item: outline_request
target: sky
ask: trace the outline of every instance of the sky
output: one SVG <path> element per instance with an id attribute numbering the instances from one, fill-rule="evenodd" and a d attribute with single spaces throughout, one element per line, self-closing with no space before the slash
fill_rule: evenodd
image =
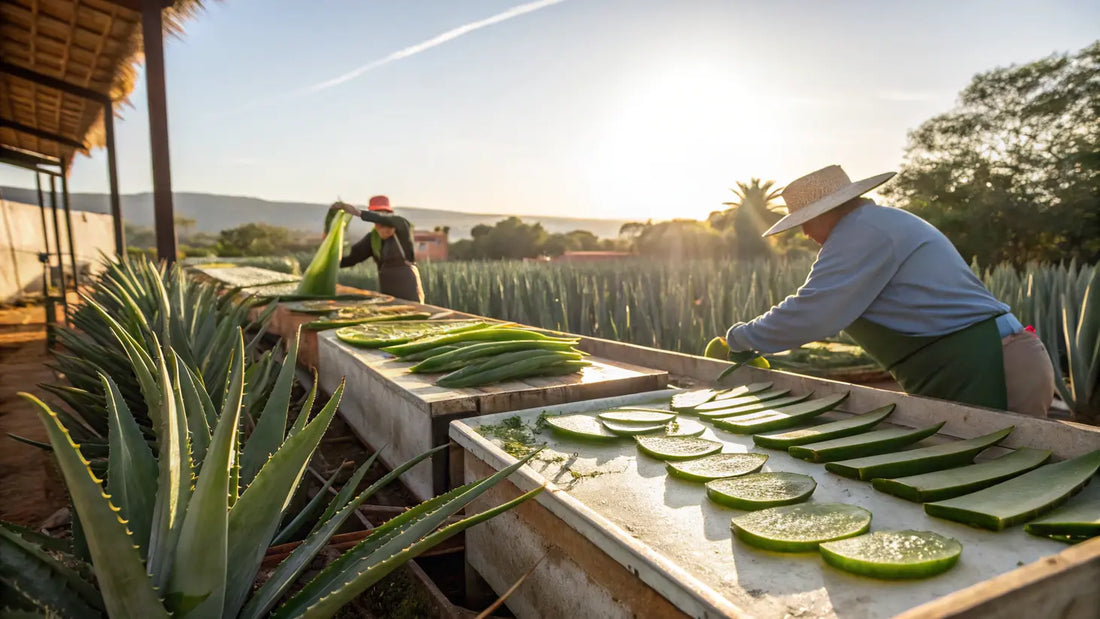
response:
<path id="1" fill-rule="evenodd" d="M 854 180 L 898 168 L 910 129 L 953 106 L 957 94 L 978 72 L 1079 49 L 1100 38 L 1100 2 L 1012 0 L 839 1 L 748 0 L 227 0 L 210 3 L 165 49 L 173 190 L 248 196 L 284 201 L 365 203 L 371 195 L 385 193 L 397 205 L 486 213 L 533 214 L 620 219 L 702 218 L 734 197 L 729 188 L 755 177 L 783 183 L 829 164 L 841 164 Z M 141 81 L 117 126 L 120 187 L 126 194 L 151 190 L 145 86 Z M 106 157 L 101 149 L 74 162 L 70 185 L 73 192 L 107 192 Z M 32 173 L 0 165 L 0 185 L 34 186 Z"/>

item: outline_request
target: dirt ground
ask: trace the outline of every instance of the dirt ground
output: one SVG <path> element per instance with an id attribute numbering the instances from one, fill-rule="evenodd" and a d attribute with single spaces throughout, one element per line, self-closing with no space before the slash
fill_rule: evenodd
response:
<path id="1" fill-rule="evenodd" d="M 37 528 L 49 517 L 68 505 L 63 483 L 53 464 L 52 457 L 43 450 L 14 440 L 9 433 L 42 442 L 48 441 L 45 429 L 34 413 L 34 408 L 16 394 L 24 390 L 42 398 L 46 394 L 36 385 L 54 380 L 53 372 L 44 365 L 49 359 L 46 349 L 45 313 L 41 307 L 0 309 L 0 497 L 0 519 Z"/>

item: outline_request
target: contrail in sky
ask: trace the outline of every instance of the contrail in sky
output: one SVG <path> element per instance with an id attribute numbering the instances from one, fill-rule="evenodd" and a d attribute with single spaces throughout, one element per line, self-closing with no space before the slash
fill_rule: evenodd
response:
<path id="1" fill-rule="evenodd" d="M 564 1 L 565 0 L 539 0 L 516 6 L 485 19 L 468 23 L 445 32 L 430 39 L 394 52 L 383 58 L 376 60 L 337 77 L 308 87 L 304 92 L 315 93 L 352 80 L 370 71 L 395 61 L 409 57 L 475 31 Z"/>

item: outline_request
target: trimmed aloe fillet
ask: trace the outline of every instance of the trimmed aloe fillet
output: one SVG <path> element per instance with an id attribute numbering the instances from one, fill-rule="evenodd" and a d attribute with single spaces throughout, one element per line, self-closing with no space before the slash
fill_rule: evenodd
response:
<path id="1" fill-rule="evenodd" d="M 1073 538 L 1100 536 L 1100 497 L 1094 497 L 1087 500 L 1077 500 L 1066 506 L 1055 511 L 1042 519 L 1031 522 L 1025 525 L 1025 532 L 1041 536 L 1065 536 Z"/>
<path id="2" fill-rule="evenodd" d="M 929 531 L 904 530 L 900 531 L 879 531 L 869 534 L 820 544 L 819 549 L 826 563 L 845 571 L 874 578 L 887 579 L 914 579 L 931 577 L 947 571 L 957 563 L 963 548 L 957 540 Z"/>
<path id="3" fill-rule="evenodd" d="M 546 425 L 556 432 L 570 437 L 591 440 L 610 440 L 619 439 L 618 435 L 611 432 L 598 420 L 594 417 L 589 415 L 576 414 L 551 417 L 544 418 Z"/>
<path id="4" fill-rule="evenodd" d="M 375 348 L 406 342 L 426 336 L 458 332 L 465 330 L 484 328 L 488 326 L 484 321 L 474 320 L 434 321 L 427 320 L 423 321 L 407 321 L 376 323 L 367 323 L 338 329 L 335 333 L 338 339 L 358 347 Z"/>
<path id="5" fill-rule="evenodd" d="M 937 433 L 944 424 L 944 422 L 920 429 L 899 428 L 875 431 L 837 439 L 790 447 L 787 451 L 791 456 L 813 462 L 826 462 L 885 453 L 912 444 Z"/>
<path id="6" fill-rule="evenodd" d="M 681 411 L 692 409 L 697 406 L 712 400 L 723 392 L 712 389 L 697 389 L 678 393 L 672 397 L 671 404 L 672 410 Z"/>
<path id="7" fill-rule="evenodd" d="M 750 474 L 737 477 L 714 480 L 706 483 L 707 498 L 719 504 L 744 510 L 756 510 L 798 503 L 808 500 L 816 488 L 816 481 L 810 476 L 796 473 L 782 472 L 767 472 Z"/>
<path id="8" fill-rule="evenodd" d="M 998 443 L 1011 433 L 1015 427 L 1009 427 L 981 436 L 965 440 L 959 440 L 924 448 L 871 456 L 829 463 L 825 465 L 826 470 L 848 477 L 866 481 L 876 478 L 886 478 L 904 475 L 914 475 L 969 464 L 977 454 Z"/>
<path id="9" fill-rule="evenodd" d="M 895 405 L 890 404 L 864 414 L 858 415 L 842 420 L 780 433 L 764 434 L 758 434 L 753 436 L 754 443 L 762 447 L 787 450 L 791 446 L 823 441 L 858 434 L 868 430 L 876 425 L 893 412 Z"/>
<path id="10" fill-rule="evenodd" d="M 857 536 L 869 530 L 872 517 L 870 512 L 858 506 L 839 503 L 804 503 L 794 505 L 765 509 L 734 517 L 731 523 L 731 528 L 739 539 L 750 545 L 781 552 L 805 552 L 815 550 L 822 543 Z"/>
<path id="11" fill-rule="evenodd" d="M 740 434 L 753 434 L 759 432 L 766 432 L 798 426 L 815 417 L 833 409 L 848 397 L 848 391 L 840 394 L 835 394 L 789 406 L 757 412 L 732 418 L 714 420 L 715 425 L 727 431 Z"/>
<path id="12" fill-rule="evenodd" d="M 773 384 L 770 380 L 763 382 L 757 382 L 730 388 L 719 392 L 714 400 L 727 400 L 735 398 L 760 393 L 771 389 Z"/>
<path id="13" fill-rule="evenodd" d="M 710 412 L 725 409 L 754 404 L 783 397 L 790 393 L 790 389 L 769 389 L 767 390 L 741 396 L 715 400 L 701 404 L 693 409 L 698 413 Z"/>
<path id="14" fill-rule="evenodd" d="M 640 450 L 653 457 L 663 460 L 682 460 L 702 457 L 719 452 L 722 448 L 722 443 L 700 438 L 690 437 L 639 436 L 635 438 Z"/>
<path id="15" fill-rule="evenodd" d="M 1076 458 L 1040 467 L 1020 476 L 977 492 L 942 501 L 923 504 L 925 511 L 929 515 L 993 530 L 999 530 L 1030 520 L 1059 506 L 1087 484 L 1100 467 L 1100 449 Z"/>
<path id="16" fill-rule="evenodd" d="M 636 423 L 605 420 L 600 420 L 605 428 L 615 434 L 623 436 L 633 436 L 641 434 L 650 434 L 664 431 L 667 425 L 663 423 Z"/>
<path id="17" fill-rule="evenodd" d="M 706 420 L 723 419 L 767 410 L 778 409 L 808 400 L 813 394 L 811 393 L 794 396 L 787 396 L 775 399 L 752 403 L 730 408 L 724 408 L 710 411 L 696 412 L 698 416 Z"/>
<path id="18" fill-rule="evenodd" d="M 697 421 L 689 419 L 677 418 L 665 425 L 665 435 L 669 437 L 695 437 L 699 436 L 705 432 L 706 427 Z"/>
<path id="19" fill-rule="evenodd" d="M 702 482 L 750 474 L 759 471 L 770 457 L 766 454 L 752 453 L 720 453 L 709 456 L 683 461 L 666 463 L 666 470 L 673 476 L 691 481 Z"/>
<path id="20" fill-rule="evenodd" d="M 602 412 L 598 414 L 599 419 L 603 421 L 610 421 L 641 424 L 658 423 L 663 424 L 672 420 L 677 416 L 673 413 L 665 412 L 634 410 L 625 410 L 623 411 L 612 411 Z"/>
<path id="21" fill-rule="evenodd" d="M 993 460 L 952 469 L 891 479 L 882 477 L 871 481 L 874 489 L 914 502 L 929 502 L 947 499 L 977 491 L 1022 474 L 1044 464 L 1051 456 L 1051 451 L 1022 448 Z"/>

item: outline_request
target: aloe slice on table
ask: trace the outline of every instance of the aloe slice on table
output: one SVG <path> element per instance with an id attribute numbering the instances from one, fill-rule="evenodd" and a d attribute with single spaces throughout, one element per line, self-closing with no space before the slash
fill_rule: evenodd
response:
<path id="1" fill-rule="evenodd" d="M 957 540 L 929 531 L 904 530 L 900 531 L 878 531 L 868 534 L 820 544 L 819 549 L 826 563 L 847 572 L 879 579 L 912 579 L 925 578 L 940 574 L 950 569 L 957 563 L 963 548 Z"/>
<path id="2" fill-rule="evenodd" d="M 675 413 L 660 411 L 634 410 L 620 410 L 616 411 L 606 411 L 598 414 L 599 419 L 603 421 L 610 421 L 626 423 L 645 424 L 663 424 L 672 420 L 676 417 Z"/>
<path id="3" fill-rule="evenodd" d="M 757 510 L 798 503 L 808 500 L 816 488 L 816 481 L 808 475 L 786 472 L 767 472 L 714 480 L 706 483 L 706 492 L 709 499 L 719 504 L 744 510 Z"/>
<path id="4" fill-rule="evenodd" d="M 919 429 L 901 428 L 878 430 L 852 436 L 790 447 L 788 451 L 789 455 L 812 462 L 828 462 L 889 452 L 914 443 L 937 433 L 945 422 Z"/>
<path id="5" fill-rule="evenodd" d="M 597 419 L 591 415 L 575 414 L 549 417 L 544 418 L 546 425 L 556 432 L 569 437 L 590 440 L 599 440 L 604 441 L 618 439 L 619 435 L 612 433 Z"/>
<path id="6" fill-rule="evenodd" d="M 635 439 L 640 450 L 653 457 L 663 460 L 682 460 L 702 457 L 719 452 L 722 448 L 722 443 L 705 439 L 693 437 L 637 436 Z"/>
<path id="7" fill-rule="evenodd" d="M 665 425 L 665 436 L 672 437 L 697 437 L 703 434 L 707 427 L 697 421 L 690 419 L 683 419 L 678 417 Z"/>
<path id="8" fill-rule="evenodd" d="M 690 460 L 666 463 L 666 469 L 670 475 L 690 481 L 702 482 L 750 474 L 759 471 L 770 457 L 766 454 L 752 453 L 720 453 Z"/>
<path id="9" fill-rule="evenodd" d="M 664 423 L 636 423 L 605 420 L 601 420 L 601 422 L 606 429 L 617 435 L 624 436 L 633 436 L 643 434 L 650 434 L 664 431 L 668 425 Z"/>
<path id="10" fill-rule="evenodd" d="M 833 409 L 848 397 L 848 392 L 823 397 L 793 405 L 729 418 L 713 420 L 716 426 L 724 430 L 739 434 L 754 434 L 760 432 L 766 432 L 794 427 L 802 424 L 815 417 Z"/>
<path id="11" fill-rule="evenodd" d="M 725 392 L 720 390 L 708 389 L 695 389 L 678 393 L 671 398 L 671 409 L 677 411 L 684 411 L 692 409 L 697 406 L 715 399 L 718 395 Z"/>
<path id="12" fill-rule="evenodd" d="M 737 537 L 749 545 L 780 552 L 804 552 L 816 550 L 821 543 L 852 537 L 869 531 L 872 515 L 868 510 L 852 505 L 840 503 L 804 503 L 761 510 L 734 517 L 731 522 L 731 528 Z"/>
<path id="13" fill-rule="evenodd" d="M 1025 531 L 1034 535 L 1050 537 L 1057 536 L 1071 538 L 1088 538 L 1100 535 L 1100 496 L 1084 500 L 1074 500 L 1064 507 L 1056 510 L 1040 520 L 1033 521 L 1025 525 Z"/>
<path id="14" fill-rule="evenodd" d="M 964 440 L 958 440 L 929 447 L 826 463 L 826 470 L 848 477 L 866 481 L 874 479 L 926 473 L 969 464 L 978 453 L 1000 442 L 1013 431 L 1014 425 L 982 436 Z"/>
<path id="15" fill-rule="evenodd" d="M 721 391 L 716 395 L 715 400 L 727 400 L 739 397 L 756 394 L 770 390 L 774 384 L 770 381 L 757 382 L 730 388 Z"/>
<path id="16" fill-rule="evenodd" d="M 742 406 L 751 405 L 780 398 L 786 396 L 790 393 L 790 389 L 769 389 L 767 390 L 742 396 L 724 399 L 716 399 L 699 405 L 695 407 L 693 412 L 700 414 L 720 410 L 736 408 Z"/>
<path id="17" fill-rule="evenodd" d="M 1020 475 L 1040 466 L 1050 459 L 1051 451 L 1026 448 L 1021 448 L 995 459 L 957 468 L 891 479 L 887 478 L 872 479 L 874 489 L 914 502 L 929 502 L 942 500 L 974 492 Z"/>
<path id="18" fill-rule="evenodd" d="M 814 394 L 811 392 L 806 394 L 784 397 L 728 408 L 705 411 L 696 411 L 696 415 L 705 420 L 723 419 L 768 410 L 778 409 L 808 400 Z"/>
<path id="19" fill-rule="evenodd" d="M 1035 518 L 1057 507 L 1087 484 L 1100 467 L 1100 449 L 1069 460 L 1042 466 L 1020 476 L 976 492 L 947 500 L 923 504 L 925 511 L 929 515 L 997 531 Z"/>
<path id="20" fill-rule="evenodd" d="M 889 415 L 896 408 L 893 403 L 863 414 L 854 416 L 841 420 L 809 427 L 792 430 L 780 433 L 758 434 L 753 436 L 754 443 L 762 447 L 787 450 L 790 446 L 839 438 L 864 432 L 875 426 Z"/>

